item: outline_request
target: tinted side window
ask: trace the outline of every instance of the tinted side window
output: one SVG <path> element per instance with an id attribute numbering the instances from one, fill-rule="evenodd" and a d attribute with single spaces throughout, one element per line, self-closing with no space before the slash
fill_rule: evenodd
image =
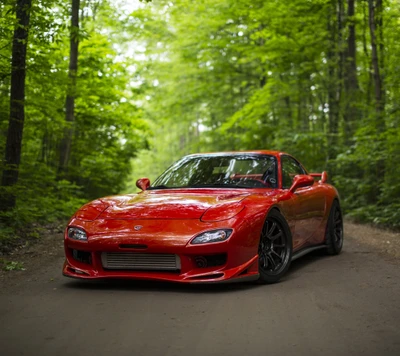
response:
<path id="1" fill-rule="evenodd" d="M 305 174 L 305 172 L 299 163 L 292 158 L 288 156 L 282 156 L 281 160 L 282 168 L 282 185 L 283 189 L 289 189 L 292 184 L 294 176 L 298 175 L 299 174 Z"/>

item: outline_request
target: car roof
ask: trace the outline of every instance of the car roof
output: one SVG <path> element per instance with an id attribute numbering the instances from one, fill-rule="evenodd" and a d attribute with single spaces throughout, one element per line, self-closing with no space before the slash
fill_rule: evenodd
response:
<path id="1" fill-rule="evenodd" d="M 258 154 L 267 155 L 278 156 L 282 154 L 288 154 L 286 153 L 281 151 L 269 150 L 251 150 L 247 151 L 229 151 L 213 152 L 209 152 L 199 153 L 187 155 L 184 157 L 201 156 L 208 156 L 231 155 L 235 155 L 246 154 L 244 155 L 253 154 Z"/>

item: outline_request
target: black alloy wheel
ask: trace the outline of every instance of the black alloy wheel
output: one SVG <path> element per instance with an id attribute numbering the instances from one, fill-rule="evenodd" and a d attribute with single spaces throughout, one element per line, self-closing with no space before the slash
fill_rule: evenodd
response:
<path id="1" fill-rule="evenodd" d="M 262 230 L 260 240 L 258 252 L 259 258 L 259 269 L 260 277 L 259 281 L 263 283 L 275 283 L 282 277 L 289 267 L 292 253 L 292 240 L 289 227 L 282 215 L 276 210 L 272 210 L 267 217 Z"/>
<path id="2" fill-rule="evenodd" d="M 330 213 L 327 224 L 326 233 L 326 240 L 327 250 L 328 254 L 332 255 L 336 255 L 340 253 L 342 249 L 343 243 L 344 233 L 342 212 L 338 201 L 334 200 L 332 204 Z"/>

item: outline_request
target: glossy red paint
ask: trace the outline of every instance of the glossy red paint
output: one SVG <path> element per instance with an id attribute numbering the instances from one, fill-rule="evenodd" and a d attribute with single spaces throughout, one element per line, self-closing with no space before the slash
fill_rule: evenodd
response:
<path id="1" fill-rule="evenodd" d="M 297 189 L 305 187 L 312 186 L 314 183 L 314 179 L 312 176 L 308 175 L 298 175 L 294 177 L 294 180 L 292 185 L 289 190 L 292 193 L 294 193 Z"/>
<path id="2" fill-rule="evenodd" d="M 282 188 L 281 156 L 287 153 L 272 151 L 246 151 L 245 153 L 274 155 L 277 159 L 278 175 L 278 188 L 267 188 L 232 189 L 222 188 L 183 188 L 163 190 L 147 190 L 147 183 L 142 180 L 140 193 L 108 197 L 96 200 L 83 206 L 69 221 L 68 226 L 79 227 L 87 233 L 87 242 L 69 239 L 66 228 L 64 241 L 66 260 L 62 272 L 66 276 L 84 279 L 109 278 L 120 278 L 195 283 L 226 282 L 257 279 L 259 275 L 258 266 L 258 249 L 262 227 L 271 209 L 278 209 L 288 223 L 293 239 L 293 252 L 299 251 L 305 247 L 324 244 L 326 228 L 331 205 L 334 199 L 339 199 L 336 189 L 327 183 L 323 176 L 319 182 L 314 182 L 315 173 L 297 176 L 290 190 Z M 103 252 L 134 252 L 140 254 L 173 254 L 179 256 L 180 268 L 177 272 L 142 270 L 112 270 L 103 267 L 102 257 Z M 226 241 L 201 244 L 191 244 L 192 240 L 199 234 L 217 229 L 231 229 L 232 233 Z M 224 260 L 216 266 L 206 267 L 197 267 L 196 258 L 200 256 L 210 257 L 225 256 Z M 76 257 L 74 250 L 86 253 L 87 259 L 83 261 Z"/>

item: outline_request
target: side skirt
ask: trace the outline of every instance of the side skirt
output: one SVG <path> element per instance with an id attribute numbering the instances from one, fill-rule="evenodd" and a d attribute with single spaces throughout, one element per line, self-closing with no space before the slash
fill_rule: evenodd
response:
<path id="1" fill-rule="evenodd" d="M 324 244 L 323 245 L 313 246 L 307 247 L 300 250 L 292 254 L 292 260 L 293 261 L 313 251 L 326 248 L 328 247 Z"/>

